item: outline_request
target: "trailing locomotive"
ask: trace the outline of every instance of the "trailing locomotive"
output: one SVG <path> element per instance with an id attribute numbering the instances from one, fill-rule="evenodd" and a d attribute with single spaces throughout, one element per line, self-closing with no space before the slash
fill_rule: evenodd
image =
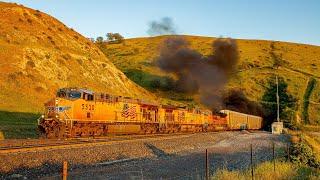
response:
<path id="1" fill-rule="evenodd" d="M 97 93 L 85 89 L 73 88 L 64 88 L 58 90 L 55 98 L 45 103 L 45 112 L 38 121 L 38 126 L 41 134 L 48 138 L 77 137 L 102 136 L 109 134 L 138 134 L 161 133 L 190 132 L 215 131 L 220 130 L 237 129 L 237 127 L 229 127 L 230 119 L 230 113 L 223 117 L 214 115 L 208 110 L 196 108 L 181 107 L 168 105 L 164 105 L 139 99 L 135 99 L 127 97 L 118 96 L 102 93 Z M 254 129 L 260 129 L 262 119 L 254 120 L 254 123 L 260 126 L 255 126 Z M 249 124 L 246 128 L 252 128 Z"/>

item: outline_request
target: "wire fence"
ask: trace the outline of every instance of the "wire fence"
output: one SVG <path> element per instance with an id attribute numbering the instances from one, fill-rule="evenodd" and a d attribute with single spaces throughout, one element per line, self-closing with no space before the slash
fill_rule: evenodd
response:
<path id="1" fill-rule="evenodd" d="M 279 144 L 273 143 L 267 148 L 258 147 L 252 144 L 246 150 L 236 154 L 220 153 L 216 153 L 214 149 L 206 149 L 206 151 L 202 153 L 197 153 L 185 155 L 170 155 L 148 159 L 133 159 L 125 162 L 117 161 L 115 163 L 109 162 L 107 166 L 101 165 L 92 166 L 85 168 L 69 168 L 66 161 L 60 172 L 49 177 L 55 179 L 102 179 L 168 179 L 172 180 L 179 179 L 211 179 L 219 169 L 234 170 L 250 170 L 251 172 L 252 179 L 254 179 L 256 166 L 261 163 L 267 161 L 271 161 L 273 164 L 273 170 L 276 171 L 277 162 L 276 159 L 280 159 L 288 161 L 290 160 L 290 144 Z"/>

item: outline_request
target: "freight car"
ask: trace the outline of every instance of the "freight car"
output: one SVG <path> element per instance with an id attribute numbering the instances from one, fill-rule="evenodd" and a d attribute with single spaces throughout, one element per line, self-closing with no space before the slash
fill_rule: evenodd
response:
<path id="1" fill-rule="evenodd" d="M 48 138 L 75 137 L 101 136 L 109 134 L 138 134 L 161 133 L 190 132 L 229 130 L 228 121 L 230 124 L 230 116 L 224 117 L 213 115 L 211 111 L 197 108 L 192 108 L 167 105 L 162 105 L 155 102 L 151 102 L 139 99 L 135 99 L 127 97 L 117 96 L 104 93 L 96 93 L 90 90 L 75 88 L 64 88 L 58 90 L 56 97 L 45 103 L 45 112 L 38 121 L 38 127 L 42 135 Z M 235 126 L 230 129 L 235 129 Z"/>
<path id="2" fill-rule="evenodd" d="M 246 129 L 250 129 L 254 130 L 261 129 L 262 125 L 262 117 L 258 116 L 251 115 L 234 111 L 228 110 L 221 110 L 220 112 L 226 115 L 226 117 L 229 131 L 230 130 L 237 130 Z"/>

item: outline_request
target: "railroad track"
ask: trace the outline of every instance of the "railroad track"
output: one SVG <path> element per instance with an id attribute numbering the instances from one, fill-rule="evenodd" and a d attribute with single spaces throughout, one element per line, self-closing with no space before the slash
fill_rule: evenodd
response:
<path id="1" fill-rule="evenodd" d="M 161 140 L 178 138 L 191 136 L 195 133 L 181 133 L 177 134 L 162 134 L 140 135 L 136 135 L 116 136 L 92 138 L 76 138 L 57 141 L 52 142 L 50 139 L 47 143 L 44 141 L 40 142 L 43 144 L 36 144 L 18 145 L 4 146 L 0 146 L 0 155 L 3 154 L 14 153 L 31 152 L 51 150 L 60 149 L 79 148 L 85 146 L 93 146 L 110 145 L 114 143 L 121 142 L 143 141 L 148 140 L 157 140 L 161 139 Z"/>

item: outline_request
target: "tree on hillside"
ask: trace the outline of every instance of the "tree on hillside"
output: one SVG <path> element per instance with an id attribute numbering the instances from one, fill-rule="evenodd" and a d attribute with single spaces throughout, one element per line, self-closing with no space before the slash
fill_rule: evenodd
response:
<path id="1" fill-rule="evenodd" d="M 101 44 L 102 44 L 104 40 L 103 37 L 100 36 L 96 38 L 96 43 Z"/>
<path id="2" fill-rule="evenodd" d="M 95 43 L 95 39 L 93 38 L 88 38 L 88 40 L 89 40 L 93 43 Z"/>
<path id="3" fill-rule="evenodd" d="M 288 85 L 282 77 L 279 77 L 278 83 L 279 101 L 279 110 L 280 120 L 284 122 L 286 126 L 291 126 L 295 123 L 290 121 L 294 118 L 294 111 L 295 111 L 297 107 L 296 105 L 297 99 L 290 94 L 288 93 L 287 89 Z M 268 81 L 266 90 L 262 98 L 265 117 L 264 116 L 265 124 L 264 122 L 265 127 L 270 127 L 271 123 L 277 120 L 277 102 L 276 95 L 277 89 L 276 78 L 277 77 L 273 76 Z"/>
<path id="4" fill-rule="evenodd" d="M 124 41 L 124 37 L 118 33 L 113 33 L 109 32 L 111 33 L 107 33 L 107 41 L 110 43 L 122 43 Z"/>

